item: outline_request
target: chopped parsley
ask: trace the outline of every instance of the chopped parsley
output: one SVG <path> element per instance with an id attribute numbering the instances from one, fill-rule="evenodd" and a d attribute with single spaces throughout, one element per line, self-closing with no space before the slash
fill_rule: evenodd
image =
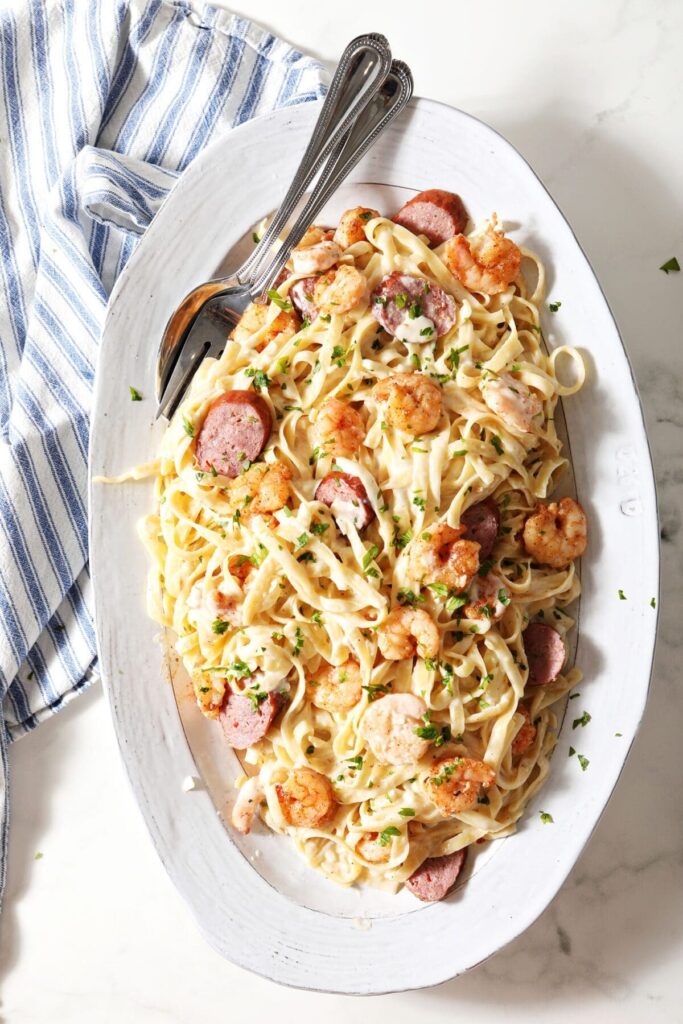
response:
<path id="1" fill-rule="evenodd" d="M 252 240 L 256 245 L 260 240 L 260 238 L 258 234 L 254 231 L 253 233 L 252 231 Z"/>
<path id="2" fill-rule="evenodd" d="M 459 348 L 450 350 L 445 360 L 450 367 L 452 372 L 452 376 L 455 377 L 460 363 L 460 354 L 467 351 L 469 347 L 467 344 Z"/>
<path id="3" fill-rule="evenodd" d="M 585 771 L 589 765 L 590 761 L 584 756 L 578 753 L 578 760 L 580 764 L 583 771 Z"/>
<path id="4" fill-rule="evenodd" d="M 394 299 L 397 308 L 402 309 L 406 307 L 407 301 L 407 297 L 406 293 L 398 292 Z"/>
<path id="5" fill-rule="evenodd" d="M 323 535 L 329 528 L 330 524 L 323 522 L 316 522 L 312 523 L 310 528 L 312 533 L 319 536 Z"/>
<path id="6" fill-rule="evenodd" d="M 377 841 L 380 846 L 385 847 L 389 845 L 392 837 L 400 836 L 400 830 L 395 826 L 387 826 L 379 835 Z"/>
<path id="7" fill-rule="evenodd" d="M 569 757 L 574 756 L 576 752 L 575 750 L 576 749 L 571 746 L 570 746 L 568 751 L 568 755 Z"/>
<path id="8" fill-rule="evenodd" d="M 618 592 L 619 599 L 623 601 L 628 599 L 627 598 L 622 589 L 619 589 Z"/>
<path id="9" fill-rule="evenodd" d="M 656 607 L 656 601 L 655 597 L 652 597 L 650 600 L 650 608 L 651 606 L 654 610 Z"/>
<path id="10" fill-rule="evenodd" d="M 573 721 L 572 725 L 572 729 L 576 729 L 578 726 L 585 727 L 591 720 L 592 716 L 586 711 L 584 711 L 581 716 Z"/>
<path id="11" fill-rule="evenodd" d="M 318 625 L 323 625 L 322 613 L 317 609 L 311 616 L 312 621 Z"/>
<path id="12" fill-rule="evenodd" d="M 212 632 L 218 635 L 222 635 L 226 632 L 229 627 L 229 623 L 226 621 L 217 619 L 212 622 Z"/>
<path id="13" fill-rule="evenodd" d="M 540 818 L 541 822 L 545 824 L 550 823 L 554 823 L 554 819 L 553 819 L 552 815 L 547 812 L 541 811 L 540 814 Z"/>
<path id="14" fill-rule="evenodd" d="M 291 302 L 280 295 L 276 289 L 271 289 L 266 293 L 269 299 L 284 312 L 290 312 L 293 310 L 293 306 Z"/>
<path id="15" fill-rule="evenodd" d="M 360 771 L 363 766 L 363 758 L 360 754 L 350 758 L 345 759 L 352 769 Z"/>
<path id="16" fill-rule="evenodd" d="M 304 644 L 304 637 L 301 629 L 297 626 L 295 630 L 295 642 L 293 646 L 293 655 L 298 656 L 302 649 Z"/>
<path id="17" fill-rule="evenodd" d="M 416 302 L 411 304 L 409 308 L 408 315 L 409 319 L 416 319 L 422 315 L 422 306 Z"/>
<path id="18" fill-rule="evenodd" d="M 267 390 L 272 382 L 268 375 L 262 370 L 258 370 L 250 366 L 245 372 L 246 376 L 252 379 L 252 386 L 256 391 Z"/>
<path id="19" fill-rule="evenodd" d="M 417 594 L 411 589 L 400 589 L 397 594 L 397 600 L 400 605 L 414 607 L 425 602 L 425 597 L 418 593 Z"/>
<path id="20" fill-rule="evenodd" d="M 419 333 L 420 337 L 430 337 L 434 332 L 432 327 L 427 326 L 422 328 Z"/>
<path id="21" fill-rule="evenodd" d="M 304 532 L 296 538 L 295 550 L 305 546 L 309 542 L 310 538 L 309 533 Z"/>
<path id="22" fill-rule="evenodd" d="M 426 499 L 423 497 L 418 495 L 414 495 L 412 503 L 421 510 L 424 511 L 426 507 Z"/>
<path id="23" fill-rule="evenodd" d="M 366 552 L 362 560 L 362 569 L 367 570 L 370 565 L 379 553 L 380 549 L 377 545 L 373 544 Z"/>
<path id="24" fill-rule="evenodd" d="M 137 389 L 132 386 L 129 386 L 129 390 L 131 399 L 131 401 L 136 402 L 142 401 L 143 396 Z"/>
<path id="25" fill-rule="evenodd" d="M 501 440 L 497 435 L 493 435 L 490 439 L 490 442 L 498 454 L 499 455 L 503 455 L 504 451 Z"/>
<path id="26" fill-rule="evenodd" d="M 417 353 L 412 353 L 410 357 L 411 364 L 414 366 L 417 371 L 421 371 L 422 367 L 421 359 Z"/>
<path id="27" fill-rule="evenodd" d="M 667 275 L 671 272 L 680 272 L 680 266 L 677 257 L 673 257 L 661 265 L 659 269 L 665 272 Z"/>
<path id="28" fill-rule="evenodd" d="M 549 308 L 551 312 L 557 312 L 561 306 L 562 305 L 561 301 L 554 301 L 549 304 Z"/>
<path id="29" fill-rule="evenodd" d="M 415 816 L 416 813 L 414 809 L 410 807 L 404 807 L 399 810 L 399 815 L 403 817 L 410 817 Z"/>
<path id="30" fill-rule="evenodd" d="M 390 683 L 385 684 L 370 684 L 362 687 L 362 689 L 366 691 L 368 695 L 368 701 L 372 702 L 388 693 L 391 687 Z"/>
<path id="31" fill-rule="evenodd" d="M 448 597 L 448 588 L 445 584 L 441 583 L 432 583 L 427 585 L 430 590 L 437 596 L 442 597 Z"/>
<path id="32" fill-rule="evenodd" d="M 194 426 L 187 418 L 183 416 L 183 427 L 186 433 L 190 438 L 194 438 L 195 432 Z"/>

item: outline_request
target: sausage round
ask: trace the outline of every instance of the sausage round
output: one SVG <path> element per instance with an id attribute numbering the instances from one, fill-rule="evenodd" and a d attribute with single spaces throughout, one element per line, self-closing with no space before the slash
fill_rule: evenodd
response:
<path id="1" fill-rule="evenodd" d="M 456 316 L 456 305 L 454 299 L 439 286 L 423 278 L 394 271 L 382 280 L 372 295 L 372 311 L 375 318 L 388 333 L 403 340 L 427 343 L 447 333 L 454 324 Z M 412 329 L 413 325 L 421 329 L 416 332 Z"/>
<path id="2" fill-rule="evenodd" d="M 335 518 L 348 518 L 359 531 L 365 528 L 372 520 L 375 514 L 362 481 L 358 477 L 339 471 L 333 471 L 323 478 L 317 486 L 315 493 L 315 499 L 327 505 L 331 510 Z"/>
<path id="3" fill-rule="evenodd" d="M 425 902 L 431 902 L 443 899 L 452 889 L 455 885 L 466 859 L 466 849 L 461 849 L 451 854 L 439 857 L 429 858 L 407 879 L 405 885 L 416 897 Z"/>
<path id="4" fill-rule="evenodd" d="M 478 542 L 480 545 L 479 560 L 484 561 L 490 557 L 500 528 L 500 514 L 497 503 L 490 497 L 468 508 L 461 516 L 461 524 L 467 529 L 464 535 L 465 539 Z"/>
<path id="5" fill-rule="evenodd" d="M 431 245 L 439 245 L 463 231 L 468 221 L 468 216 L 461 199 L 458 195 L 441 189 L 430 189 L 420 193 L 407 202 L 394 217 L 394 222 L 417 234 L 426 235 Z"/>
<path id="6" fill-rule="evenodd" d="M 527 683 L 532 686 L 543 685 L 553 682 L 562 670 L 566 657 L 566 645 L 561 635 L 552 627 L 540 622 L 533 622 L 524 630 L 522 636 L 528 667 L 528 674 Z"/>
<path id="7" fill-rule="evenodd" d="M 269 693 L 265 699 L 255 707 L 254 702 L 248 697 L 229 691 L 219 715 L 219 720 L 228 743 L 234 748 L 242 750 L 256 743 L 265 736 L 280 706 L 280 701 L 276 693 Z"/>
<path id="8" fill-rule="evenodd" d="M 290 288 L 288 295 L 292 303 L 301 316 L 312 322 L 317 316 L 319 311 L 313 299 L 313 292 L 318 279 L 315 275 L 297 280 Z"/>
<path id="9" fill-rule="evenodd" d="M 213 469 L 218 473 L 233 478 L 237 476 L 260 456 L 269 438 L 272 428 L 272 416 L 267 403 L 261 396 L 247 390 L 234 390 L 225 392 L 211 404 L 196 439 L 195 455 L 201 470 L 209 472 Z"/>

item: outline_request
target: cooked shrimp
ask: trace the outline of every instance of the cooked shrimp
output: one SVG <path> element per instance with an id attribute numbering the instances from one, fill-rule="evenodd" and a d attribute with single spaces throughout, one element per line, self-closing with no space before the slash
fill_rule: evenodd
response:
<path id="1" fill-rule="evenodd" d="M 523 433 L 531 431 L 534 425 L 533 421 L 542 411 L 542 403 L 539 396 L 509 374 L 493 375 L 487 374 L 481 382 L 480 387 L 484 401 L 490 410 L 496 414 L 508 428 Z"/>
<path id="2" fill-rule="evenodd" d="M 373 754 L 379 762 L 395 765 L 411 764 L 420 760 L 428 749 L 429 741 L 417 735 L 416 730 L 424 724 L 422 717 L 427 709 L 425 702 L 419 697 L 406 693 L 388 695 L 375 701 L 368 706 L 362 721 L 362 732 Z"/>
<path id="3" fill-rule="evenodd" d="M 277 797 L 285 820 L 290 826 L 314 829 L 321 828 L 330 822 L 336 811 L 337 805 L 332 785 L 326 777 L 310 768 L 300 768 L 291 770 L 285 782 L 276 786 Z"/>
<path id="4" fill-rule="evenodd" d="M 210 612 L 218 619 L 229 623 L 234 626 L 241 626 L 242 622 L 240 609 L 237 601 L 235 597 L 226 595 L 219 589 L 215 589 L 210 592 L 207 598 L 207 606 Z"/>
<path id="5" fill-rule="evenodd" d="M 453 274 L 468 290 L 485 294 L 492 295 L 502 292 L 518 275 L 522 257 L 521 251 L 497 226 L 497 219 L 495 214 L 482 233 L 468 238 L 461 234 L 455 236 L 446 243 L 445 254 L 446 263 Z"/>
<path id="6" fill-rule="evenodd" d="M 357 207 L 348 210 L 342 215 L 334 235 L 334 239 L 341 249 L 344 250 L 357 243 L 366 239 L 365 227 L 370 220 L 379 217 L 381 213 L 371 208 Z"/>
<path id="7" fill-rule="evenodd" d="M 584 511 L 579 503 L 568 497 L 563 497 L 559 503 L 539 504 L 525 522 L 523 533 L 524 545 L 528 554 L 537 562 L 557 569 L 566 567 L 572 561 L 584 553 L 587 543 L 587 519 Z"/>
<path id="8" fill-rule="evenodd" d="M 456 756 L 442 759 L 434 764 L 424 783 L 427 794 L 444 816 L 456 815 L 474 807 L 481 788 L 488 789 L 495 781 L 495 771 L 490 765 L 478 760 Z"/>
<path id="9" fill-rule="evenodd" d="M 331 712 L 340 712 L 348 710 L 358 702 L 362 695 L 362 677 L 359 663 L 353 659 L 349 659 L 340 666 L 325 664 L 316 672 L 313 678 L 307 679 L 307 694 L 312 703 L 324 710 Z"/>
<path id="10" fill-rule="evenodd" d="M 258 808 L 265 798 L 265 794 L 260 781 L 258 777 L 252 777 L 245 782 L 240 789 L 231 816 L 232 825 L 242 834 L 249 834 L 254 816 Z"/>
<path id="11" fill-rule="evenodd" d="M 245 520 L 254 516 L 275 511 L 283 507 L 290 497 L 289 481 L 292 475 L 291 470 L 282 463 L 268 464 L 260 463 L 252 466 L 239 476 L 230 481 L 227 490 L 227 496 L 231 509 L 235 512 L 239 511 L 241 519 Z"/>
<path id="12" fill-rule="evenodd" d="M 468 602 L 464 607 L 461 614 L 465 617 L 491 623 L 501 619 L 510 603 L 511 597 L 510 592 L 501 578 L 493 573 L 487 573 L 484 577 L 475 576 L 470 585 L 468 593 Z"/>
<path id="13" fill-rule="evenodd" d="M 440 643 L 440 636 L 438 628 L 431 616 L 425 610 L 406 607 L 395 607 L 378 630 L 378 643 L 380 651 L 386 660 L 399 660 L 412 658 L 417 654 L 423 658 L 434 658 L 438 654 Z"/>
<path id="14" fill-rule="evenodd" d="M 315 422 L 314 431 L 317 446 L 327 454 L 350 457 L 356 454 L 365 437 L 366 431 L 361 413 L 347 402 L 332 397 L 322 405 Z"/>
<path id="15" fill-rule="evenodd" d="M 437 427 L 443 410 L 441 389 L 435 382 L 421 373 L 413 372 L 406 372 L 389 375 L 373 386 L 372 393 L 377 402 L 386 402 L 385 418 L 389 424 L 416 437 L 431 432 Z"/>
<path id="16" fill-rule="evenodd" d="M 511 746 L 512 756 L 521 756 L 530 748 L 535 739 L 537 731 L 536 727 L 531 721 L 529 710 L 525 704 L 521 703 L 517 706 L 516 713 L 522 716 L 524 720 L 523 723 L 516 734 Z"/>
<path id="17" fill-rule="evenodd" d="M 315 305 L 325 314 L 344 314 L 361 304 L 367 297 L 367 282 L 363 274 L 352 266 L 343 264 L 320 277 L 315 286 L 313 297 Z"/>
<path id="18" fill-rule="evenodd" d="M 371 863 L 383 863 L 390 859 L 391 852 L 391 844 L 383 846 L 379 843 L 379 832 L 369 832 L 362 835 L 355 848 L 355 852 L 365 860 Z"/>
<path id="19" fill-rule="evenodd" d="M 479 554 L 480 546 L 478 542 L 461 539 L 466 530 L 463 526 L 455 528 L 445 523 L 439 523 L 421 536 L 413 545 L 410 555 L 410 567 L 413 578 L 427 585 L 437 583 L 445 584 L 449 589 L 461 591 L 466 589 L 479 568 Z"/>
<path id="20" fill-rule="evenodd" d="M 338 262 L 341 256 L 341 250 L 338 244 L 330 239 L 324 239 L 314 244 L 305 246 L 301 244 L 292 251 L 291 260 L 294 273 L 299 275 L 308 276 L 328 270 Z"/>
<path id="21" fill-rule="evenodd" d="M 268 316 L 269 305 L 261 303 L 250 303 L 229 336 L 241 346 L 249 344 L 253 335 L 265 327 Z M 257 350 L 261 351 L 272 341 L 277 337 L 282 345 L 301 329 L 301 321 L 294 311 L 281 311 L 269 325 L 257 346 Z"/>

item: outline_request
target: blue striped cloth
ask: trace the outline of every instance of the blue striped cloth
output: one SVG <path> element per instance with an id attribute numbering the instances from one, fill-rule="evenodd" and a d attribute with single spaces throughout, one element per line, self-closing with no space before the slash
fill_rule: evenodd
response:
<path id="1" fill-rule="evenodd" d="M 321 65 L 250 22 L 212 7 L 196 8 L 180 0 L 25 0 L 0 10 L 0 694 L 2 701 L 0 744 L 4 770 L 0 798 L 0 882 L 2 886 L 7 836 L 7 742 L 29 731 L 96 678 L 95 642 L 87 558 L 86 472 L 91 395 L 99 338 L 109 293 L 142 232 L 179 174 L 216 134 L 274 108 L 321 97 L 326 75 Z"/>

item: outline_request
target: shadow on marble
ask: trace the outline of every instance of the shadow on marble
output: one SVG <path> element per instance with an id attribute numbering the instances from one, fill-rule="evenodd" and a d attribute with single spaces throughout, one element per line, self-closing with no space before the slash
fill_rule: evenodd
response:
<path id="1" fill-rule="evenodd" d="M 80 716 L 86 713 L 99 694 L 99 684 L 94 684 L 66 706 L 62 711 L 39 725 L 42 741 L 29 771 L 12 772 L 12 757 L 10 748 L 10 823 L 12 838 L 9 854 L 7 882 L 0 919 L 0 991 L 3 982 L 18 962 L 21 951 L 21 935 L 17 923 L 17 907 L 23 895 L 35 881 L 35 873 L 40 867 L 35 855 L 41 851 L 41 838 L 46 832 L 51 819 L 53 796 L 65 780 L 63 768 L 66 753 L 67 733 L 62 727 L 64 716 Z M 31 743 L 31 733 L 16 742 Z M 39 973 L 39 965 L 36 965 L 36 978 Z"/>

